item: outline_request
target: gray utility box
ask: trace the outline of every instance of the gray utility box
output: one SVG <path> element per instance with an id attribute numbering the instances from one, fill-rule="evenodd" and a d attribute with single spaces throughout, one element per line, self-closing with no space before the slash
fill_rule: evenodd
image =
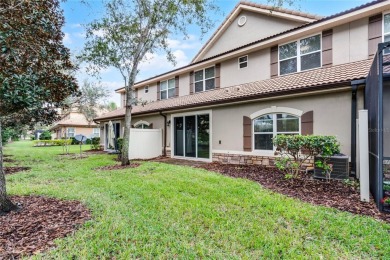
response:
<path id="1" fill-rule="evenodd" d="M 348 179 L 349 177 L 349 157 L 347 156 L 333 156 L 329 158 L 328 163 L 333 165 L 333 170 L 329 177 L 332 179 Z M 314 178 L 319 178 L 324 179 L 326 178 L 326 174 L 324 172 L 322 168 L 317 168 L 319 167 L 315 166 L 314 171 Z M 316 156 L 314 161 L 320 160 L 323 158 L 320 156 Z"/>

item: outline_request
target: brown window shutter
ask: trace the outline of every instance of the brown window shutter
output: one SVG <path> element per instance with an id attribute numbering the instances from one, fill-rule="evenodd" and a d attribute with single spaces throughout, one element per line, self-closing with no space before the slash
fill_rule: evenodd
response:
<path id="1" fill-rule="evenodd" d="M 190 72 L 190 94 L 193 94 L 194 92 L 194 71 Z"/>
<path id="2" fill-rule="evenodd" d="M 313 111 L 308 111 L 301 116 L 301 134 L 304 135 L 313 135 L 314 131 L 313 132 L 314 126 L 313 128 L 314 119 L 313 115 L 314 115 Z"/>
<path id="3" fill-rule="evenodd" d="M 277 77 L 278 75 L 278 69 L 279 71 L 278 64 L 278 46 L 274 46 L 270 48 L 270 59 L 271 73 L 271 77 Z"/>
<path id="4" fill-rule="evenodd" d="M 322 32 L 322 66 L 324 67 L 331 66 L 333 62 L 332 45 L 333 28 Z"/>
<path id="5" fill-rule="evenodd" d="M 243 147 L 244 151 L 252 151 L 252 121 L 249 117 L 245 116 L 243 118 Z"/>
<path id="6" fill-rule="evenodd" d="M 379 14 L 369 17 L 368 32 L 368 52 L 369 56 L 375 55 L 375 52 L 376 54 L 378 48 L 378 44 L 382 42 L 382 14 Z"/>
<path id="7" fill-rule="evenodd" d="M 215 65 L 215 89 L 219 89 L 221 86 L 220 82 L 220 78 L 221 64 L 219 63 Z"/>
<path id="8" fill-rule="evenodd" d="M 153 129 L 153 123 L 150 123 L 149 125 L 149 129 Z"/>
<path id="9" fill-rule="evenodd" d="M 158 81 L 157 84 L 157 100 L 160 100 L 161 97 L 160 92 L 160 81 Z"/>
<path id="10" fill-rule="evenodd" d="M 175 97 L 178 97 L 179 95 L 179 76 L 176 76 L 175 79 Z"/>

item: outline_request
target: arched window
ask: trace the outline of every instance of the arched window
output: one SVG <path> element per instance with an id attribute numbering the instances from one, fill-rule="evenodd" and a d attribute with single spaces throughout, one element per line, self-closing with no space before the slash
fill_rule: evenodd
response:
<path id="1" fill-rule="evenodd" d="M 133 127 L 139 129 L 151 129 L 152 124 L 149 123 L 145 121 L 137 121 L 139 122 L 135 123 Z"/>
<path id="2" fill-rule="evenodd" d="M 253 144 L 254 150 L 275 150 L 271 139 L 279 134 L 283 134 L 290 135 L 300 134 L 300 117 L 293 115 L 285 113 L 274 113 L 262 115 L 253 119 Z"/>

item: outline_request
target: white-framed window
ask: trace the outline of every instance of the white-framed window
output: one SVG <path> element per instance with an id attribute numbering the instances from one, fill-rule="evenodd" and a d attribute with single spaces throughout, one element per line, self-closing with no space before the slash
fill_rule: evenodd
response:
<path id="1" fill-rule="evenodd" d="M 100 128 L 93 128 L 93 137 L 100 137 Z"/>
<path id="2" fill-rule="evenodd" d="M 149 91 L 149 86 L 145 86 L 144 88 L 144 92 L 146 95 Z"/>
<path id="3" fill-rule="evenodd" d="M 134 128 L 141 129 L 151 129 L 151 123 L 150 123 L 146 121 L 141 120 L 134 124 Z"/>
<path id="4" fill-rule="evenodd" d="M 75 128 L 67 128 L 67 137 L 74 137 L 75 135 Z"/>
<path id="5" fill-rule="evenodd" d="M 302 71 L 321 67 L 321 34 L 316 35 L 305 38 L 279 46 L 279 74 L 282 75 Z"/>
<path id="6" fill-rule="evenodd" d="M 254 150 L 265 150 L 272 151 L 276 148 L 274 148 L 272 139 L 279 134 L 293 135 L 300 134 L 300 118 L 296 116 L 284 113 L 277 113 L 273 114 L 269 114 L 263 115 L 258 117 L 253 120 L 253 144 Z"/>
<path id="7" fill-rule="evenodd" d="M 390 13 L 387 13 L 383 15 L 383 42 L 385 42 L 390 41 Z M 390 52 L 390 48 L 386 48 L 384 51 L 385 54 L 389 54 Z"/>
<path id="8" fill-rule="evenodd" d="M 240 69 L 248 67 L 248 55 L 238 58 L 238 62 L 239 68 Z"/>
<path id="9" fill-rule="evenodd" d="M 160 96 L 161 100 L 171 98 L 175 96 L 175 78 L 164 81 L 161 81 L 160 84 Z"/>
<path id="10" fill-rule="evenodd" d="M 137 125 L 133 127 L 135 128 L 140 129 L 150 129 L 150 126 L 146 124 L 142 123 L 140 124 Z"/>
<path id="11" fill-rule="evenodd" d="M 200 92 L 213 89 L 215 88 L 215 68 L 214 66 L 212 67 L 206 68 L 195 72 L 194 85 L 195 83 L 195 92 Z"/>

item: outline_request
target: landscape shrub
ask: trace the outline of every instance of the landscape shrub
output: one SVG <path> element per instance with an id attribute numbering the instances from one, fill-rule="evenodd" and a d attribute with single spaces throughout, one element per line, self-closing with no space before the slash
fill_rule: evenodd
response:
<path id="1" fill-rule="evenodd" d="M 91 140 L 91 149 L 94 150 L 99 150 L 100 148 L 100 137 L 93 137 Z"/>
<path id="2" fill-rule="evenodd" d="M 40 140 L 51 140 L 52 136 L 51 137 L 51 132 L 49 131 L 43 131 L 39 137 Z"/>
<path id="3" fill-rule="evenodd" d="M 321 156 L 321 160 L 315 162 L 318 167 L 323 168 L 324 172 L 330 173 L 332 169 L 332 165 L 328 164 L 329 159 L 332 155 L 340 153 L 340 145 L 335 136 L 305 135 L 278 135 L 273 139 L 273 143 L 276 147 L 275 155 L 280 155 L 280 157 L 276 159 L 275 166 L 286 173 L 286 178 L 293 178 L 297 177 L 303 165 L 307 160 L 316 156 Z"/>
<path id="4" fill-rule="evenodd" d="M 69 145 L 71 144 L 71 140 L 70 139 L 64 140 L 66 139 L 57 139 L 53 140 L 36 140 L 32 143 L 34 143 L 34 146 L 58 146 Z"/>

